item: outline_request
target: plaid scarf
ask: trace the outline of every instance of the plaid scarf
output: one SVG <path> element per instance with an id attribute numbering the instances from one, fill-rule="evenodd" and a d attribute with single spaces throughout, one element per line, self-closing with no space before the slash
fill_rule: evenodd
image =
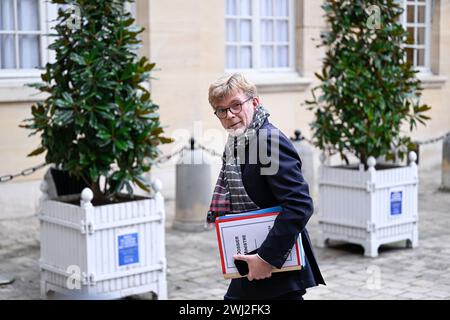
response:
<path id="1" fill-rule="evenodd" d="M 256 109 L 251 123 L 245 132 L 238 136 L 229 135 L 225 148 L 222 167 L 213 193 L 210 209 L 211 213 L 230 214 L 243 212 L 260 209 L 251 199 L 246 191 L 242 181 L 240 162 L 241 155 L 245 155 L 245 147 L 256 138 L 258 131 L 269 114 L 260 104 Z"/>

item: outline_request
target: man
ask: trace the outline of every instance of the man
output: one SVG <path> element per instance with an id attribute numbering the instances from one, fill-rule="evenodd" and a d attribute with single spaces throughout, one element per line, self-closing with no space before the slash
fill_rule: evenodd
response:
<path id="1" fill-rule="evenodd" d="M 210 214 L 230 214 L 277 206 L 283 208 L 264 242 L 253 255 L 237 255 L 234 259 L 246 261 L 250 269 L 247 277 L 232 280 L 224 299 L 288 299 L 301 300 L 307 288 L 321 284 L 325 284 L 314 256 L 307 231 L 305 227 L 313 212 L 313 205 L 308 186 L 303 178 L 301 170 L 301 161 L 297 152 L 288 138 L 267 120 L 269 115 L 260 103 L 255 86 L 247 81 L 242 75 L 238 73 L 222 77 L 209 87 L 209 101 L 213 108 L 215 114 L 229 134 L 222 167 L 214 192 L 210 208 Z M 306 265 L 302 270 L 272 273 L 274 268 L 281 268 L 289 254 L 299 234 L 301 234 L 305 255 Z M 270 150 L 269 163 L 260 157 L 260 149 Z M 255 153 L 257 153 L 254 163 L 248 160 L 255 159 Z M 257 148 L 252 148 L 256 142 Z M 272 151 L 274 145 L 276 150 Z"/>

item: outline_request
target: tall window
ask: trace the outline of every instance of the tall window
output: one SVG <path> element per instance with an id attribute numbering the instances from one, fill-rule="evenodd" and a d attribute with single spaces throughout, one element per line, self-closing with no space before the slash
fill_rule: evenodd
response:
<path id="1" fill-rule="evenodd" d="M 42 48 L 43 44 L 43 26 L 42 21 L 43 13 L 41 0 L 0 0 L 0 69 L 10 69 L 15 70 L 40 68 L 43 64 Z"/>
<path id="2" fill-rule="evenodd" d="M 226 0 L 226 15 L 225 19 L 226 27 L 226 69 L 232 69 L 280 70 L 293 68 L 294 52 L 293 0 Z"/>
<path id="3" fill-rule="evenodd" d="M 430 48 L 431 26 L 431 0 L 403 0 L 403 4 L 404 12 L 402 22 L 408 33 L 408 39 L 410 40 L 410 44 L 405 45 L 407 53 L 407 58 L 414 66 L 414 67 L 420 71 L 429 71 L 430 67 Z"/>

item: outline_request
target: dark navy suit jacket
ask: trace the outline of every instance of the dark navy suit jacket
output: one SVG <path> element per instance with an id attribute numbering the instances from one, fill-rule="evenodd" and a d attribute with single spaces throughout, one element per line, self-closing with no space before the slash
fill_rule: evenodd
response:
<path id="1" fill-rule="evenodd" d="M 242 178 L 244 186 L 250 198 L 261 208 L 280 206 L 284 209 L 278 216 L 266 239 L 258 250 L 259 256 L 276 268 L 280 268 L 284 263 L 299 234 L 301 234 L 306 260 L 306 267 L 301 270 L 276 273 L 272 273 L 271 277 L 266 279 L 249 281 L 246 277 L 232 280 L 225 297 L 231 299 L 270 299 L 294 291 L 303 291 L 307 288 L 321 284 L 325 284 L 314 255 L 308 233 L 305 227 L 313 212 L 313 203 L 309 193 L 309 188 L 303 177 L 301 169 L 302 164 L 299 155 L 289 139 L 266 119 L 258 133 L 262 132 L 261 129 L 267 132 L 268 151 L 271 163 L 269 164 L 258 157 L 256 163 L 252 162 L 248 153 L 250 148 L 247 146 L 245 150 L 246 154 L 245 163 L 241 163 Z M 279 157 L 272 157 L 271 151 L 271 137 L 275 136 L 274 129 L 279 137 Z M 261 175 L 261 168 L 273 166 L 274 160 L 278 165 L 278 171 L 271 175 Z"/>

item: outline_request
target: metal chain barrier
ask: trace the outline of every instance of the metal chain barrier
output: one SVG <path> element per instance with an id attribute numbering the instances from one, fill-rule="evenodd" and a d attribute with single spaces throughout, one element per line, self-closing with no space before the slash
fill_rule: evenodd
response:
<path id="1" fill-rule="evenodd" d="M 177 151 L 169 155 L 166 155 L 162 156 L 156 160 L 151 162 L 153 164 L 160 164 L 168 161 L 172 158 L 188 150 L 194 150 L 198 148 L 205 151 L 206 152 L 213 156 L 222 157 L 222 155 L 214 150 L 199 144 L 196 144 L 194 139 L 192 137 L 190 140 L 190 146 L 185 146 L 181 148 Z"/>
<path id="2" fill-rule="evenodd" d="M 447 133 L 437 137 L 428 139 L 423 141 L 416 141 L 414 142 L 418 145 L 423 145 L 432 144 L 440 141 L 445 139 L 450 136 L 450 132 L 447 132 Z M 299 137 L 301 138 L 296 138 L 299 140 L 303 140 L 307 142 L 311 145 L 314 145 L 312 141 L 308 139 L 303 136 Z M 290 138 L 295 141 L 296 141 L 295 138 Z"/>
<path id="3" fill-rule="evenodd" d="M 435 143 L 439 141 L 443 140 L 450 136 L 450 132 L 447 132 L 447 133 L 438 137 L 429 139 L 422 141 L 417 141 L 416 143 L 419 145 L 425 145 Z"/>
<path id="4" fill-rule="evenodd" d="M 15 178 L 22 176 L 27 176 L 32 174 L 38 170 L 46 166 L 47 164 L 45 163 L 43 163 L 34 167 L 28 168 L 16 174 L 12 174 L 0 176 L 0 183 L 7 182 L 12 180 Z"/>
<path id="5" fill-rule="evenodd" d="M 193 138 L 191 138 L 191 147 L 185 146 L 181 148 L 175 152 L 169 155 L 164 155 L 154 161 L 151 161 L 151 164 L 154 165 L 160 164 L 168 161 L 172 158 L 187 150 L 193 150 L 199 148 L 205 151 L 214 156 L 222 157 L 222 155 L 214 150 L 205 147 L 199 144 L 195 148 L 195 142 Z M 24 170 L 19 173 L 15 174 L 9 174 L 0 176 L 0 183 L 8 182 L 18 177 L 23 176 L 27 176 L 32 174 L 47 165 L 46 162 L 38 165 Z"/>
<path id="6" fill-rule="evenodd" d="M 169 155 L 164 155 L 154 161 L 151 161 L 151 164 L 155 165 L 163 163 L 169 161 L 173 157 L 178 155 L 186 150 L 193 150 L 199 148 L 213 156 L 222 158 L 223 155 L 212 149 L 199 144 L 196 144 L 194 138 L 190 138 L 190 146 L 185 146 L 181 148 L 175 152 Z M 47 165 L 46 162 L 38 165 L 24 170 L 19 173 L 15 174 L 11 174 L 5 175 L 0 176 L 0 183 L 8 182 L 18 177 L 23 176 L 27 176 L 32 174 Z M 416 144 L 420 146 L 421 145 L 426 145 L 435 143 L 450 137 L 450 132 L 449 132 L 438 137 L 432 138 L 422 141 L 417 141 Z M 304 140 L 310 144 L 313 145 L 312 141 L 299 134 L 295 134 L 297 135 L 296 139 Z M 290 139 L 295 140 L 295 137 Z"/>
<path id="7" fill-rule="evenodd" d="M 196 143 L 195 142 L 194 138 L 191 138 L 188 146 L 185 146 L 181 148 L 177 151 L 169 155 L 165 155 L 152 162 L 152 164 L 160 164 L 165 162 L 185 151 L 190 150 L 200 149 L 208 153 L 213 156 L 216 156 L 222 158 L 222 154 L 221 154 L 214 150 L 206 147 L 200 144 Z"/>
<path id="8" fill-rule="evenodd" d="M 152 164 L 156 164 L 156 165 L 167 161 L 179 154 L 183 152 L 184 150 L 188 150 L 188 147 L 184 146 L 186 147 L 183 147 L 177 151 L 169 155 L 166 155 L 162 156 L 156 160 L 155 161 L 151 161 Z"/>
<path id="9" fill-rule="evenodd" d="M 199 144 L 198 147 L 208 153 L 213 156 L 222 157 L 222 154 L 219 153 L 212 149 L 207 148 Z"/>

